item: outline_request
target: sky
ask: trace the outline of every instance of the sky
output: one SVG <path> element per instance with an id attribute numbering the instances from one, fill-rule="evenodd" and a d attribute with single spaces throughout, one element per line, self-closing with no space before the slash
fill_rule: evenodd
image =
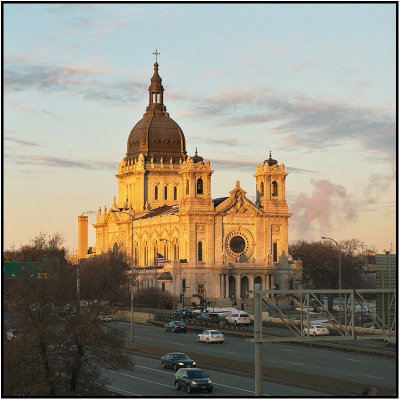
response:
<path id="1" fill-rule="evenodd" d="M 41 233 L 62 233 L 70 255 L 77 249 L 77 217 L 84 213 L 89 216 L 89 246 L 95 245 L 94 225 L 98 208 L 110 207 L 117 192 L 117 166 L 125 156 L 128 136 L 132 128 L 142 117 L 148 102 L 148 90 L 155 60 L 153 53 L 158 50 L 159 73 L 163 80 L 165 104 L 171 118 L 177 122 L 185 134 L 187 154 L 193 156 L 196 148 L 201 156 L 212 163 L 212 198 L 228 196 L 238 180 L 250 200 L 255 200 L 255 168 L 271 155 L 286 167 L 286 195 L 291 217 L 289 223 L 289 244 L 298 240 L 317 241 L 323 235 L 337 240 L 358 239 L 369 249 L 396 251 L 396 90 L 396 5 L 392 3 L 254 3 L 250 4 L 220 3 L 120 3 L 3 3 L 3 244 L 5 249 L 18 248 Z"/>

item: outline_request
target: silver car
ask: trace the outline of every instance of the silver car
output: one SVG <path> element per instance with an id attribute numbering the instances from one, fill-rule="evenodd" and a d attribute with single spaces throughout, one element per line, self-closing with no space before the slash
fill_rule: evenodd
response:
<path id="1" fill-rule="evenodd" d="M 205 342 L 209 343 L 214 342 L 222 344 L 224 341 L 224 336 L 220 331 L 216 330 L 206 330 L 199 334 L 198 334 L 197 338 L 198 342 Z"/>
<path id="2" fill-rule="evenodd" d="M 315 336 L 324 335 L 329 335 L 329 329 L 321 325 L 310 325 L 308 331 L 310 336 L 311 335 Z M 304 334 L 307 335 L 307 327 L 305 327 L 304 330 Z"/>

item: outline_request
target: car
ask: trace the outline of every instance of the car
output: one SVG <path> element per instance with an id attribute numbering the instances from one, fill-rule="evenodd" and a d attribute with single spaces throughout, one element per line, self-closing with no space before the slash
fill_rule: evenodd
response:
<path id="1" fill-rule="evenodd" d="M 97 318 L 100 321 L 107 322 L 111 322 L 112 320 L 112 318 L 110 314 L 102 313 L 101 312 Z"/>
<path id="2" fill-rule="evenodd" d="M 309 328 L 309 335 L 317 336 L 322 335 L 329 335 L 329 330 L 325 326 L 319 325 L 310 325 Z M 304 334 L 307 335 L 307 327 L 305 327 L 304 330 Z"/>
<path id="3" fill-rule="evenodd" d="M 226 317 L 225 320 L 225 322 L 228 326 L 228 324 L 235 325 L 250 325 L 251 323 L 250 317 L 248 314 L 242 313 L 232 313 L 231 315 Z"/>
<path id="4" fill-rule="evenodd" d="M 216 330 L 206 330 L 201 333 L 197 335 L 197 341 L 200 342 L 208 342 L 206 343 L 216 342 L 222 344 L 224 341 L 224 336 L 220 331 Z"/>
<path id="5" fill-rule="evenodd" d="M 182 309 L 177 309 L 174 313 L 174 318 L 191 318 L 193 317 L 193 313 L 191 309 L 185 308 L 180 308 Z"/>
<path id="6" fill-rule="evenodd" d="M 7 339 L 10 341 L 17 339 L 21 336 L 21 331 L 19 329 L 15 328 L 11 328 L 7 330 L 6 335 Z"/>
<path id="7" fill-rule="evenodd" d="M 182 332 L 186 333 L 187 331 L 187 326 L 184 322 L 180 321 L 172 321 L 170 322 L 165 324 L 164 327 L 165 332 L 170 331 L 174 333 L 178 332 Z"/>
<path id="8" fill-rule="evenodd" d="M 199 368 L 181 368 L 176 372 L 175 377 L 175 387 L 177 391 L 183 388 L 189 393 L 196 391 L 207 390 L 210 394 L 213 390 L 213 383 L 209 376 L 205 372 Z"/>
<path id="9" fill-rule="evenodd" d="M 221 319 L 220 315 L 216 313 L 211 313 L 205 312 L 203 313 L 197 317 L 198 322 L 199 321 L 206 322 L 217 322 L 219 323 Z"/>
<path id="10" fill-rule="evenodd" d="M 394 336 L 384 337 L 384 342 L 385 346 L 396 345 L 396 337 Z"/>
<path id="11" fill-rule="evenodd" d="M 161 357 L 161 363 L 163 368 L 171 368 L 175 370 L 176 371 L 181 368 L 187 368 L 196 367 L 196 362 L 188 357 L 186 354 L 182 353 L 169 353 Z"/>

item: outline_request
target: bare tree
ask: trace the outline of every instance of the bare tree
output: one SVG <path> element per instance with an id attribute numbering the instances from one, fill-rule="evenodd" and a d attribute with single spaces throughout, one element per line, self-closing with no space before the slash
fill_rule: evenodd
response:
<path id="1" fill-rule="evenodd" d="M 3 340 L 3 396 L 69 396 L 75 394 L 100 394 L 106 382 L 101 375 L 101 367 L 118 369 L 127 367 L 130 363 L 128 357 L 120 351 L 120 333 L 116 330 L 105 326 L 97 319 L 102 305 L 94 302 L 83 308 L 77 314 L 64 309 L 65 305 L 73 302 L 76 294 L 76 267 L 69 265 L 65 259 L 65 252 L 60 246 L 60 237 L 49 237 L 40 235 L 33 240 L 29 246 L 25 246 L 9 255 L 10 260 L 44 262 L 48 272 L 45 279 L 32 278 L 29 274 L 19 279 L 6 279 L 4 286 L 4 296 L 9 306 L 5 320 L 5 330 L 11 327 L 20 329 L 20 335 L 13 340 Z"/>

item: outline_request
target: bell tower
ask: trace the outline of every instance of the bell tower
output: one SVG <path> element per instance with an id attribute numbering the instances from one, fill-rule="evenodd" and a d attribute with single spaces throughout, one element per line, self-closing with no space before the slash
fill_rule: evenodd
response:
<path id="1" fill-rule="evenodd" d="M 253 175 L 256 179 L 256 204 L 263 209 L 264 212 L 281 212 L 288 213 L 288 206 L 286 201 L 285 186 L 285 182 L 287 174 L 285 170 L 284 164 L 278 165 L 277 161 L 273 159 L 270 151 L 269 159 L 265 160 L 263 165 L 257 164 L 257 173 Z"/>
<path id="2" fill-rule="evenodd" d="M 197 155 L 197 149 L 194 157 L 189 156 L 186 160 L 182 162 L 180 172 L 182 179 L 182 198 L 180 204 L 180 211 L 196 210 L 197 211 L 212 211 L 214 207 L 211 196 L 211 176 L 214 171 L 211 168 L 209 160 L 204 162 L 202 157 Z"/>

